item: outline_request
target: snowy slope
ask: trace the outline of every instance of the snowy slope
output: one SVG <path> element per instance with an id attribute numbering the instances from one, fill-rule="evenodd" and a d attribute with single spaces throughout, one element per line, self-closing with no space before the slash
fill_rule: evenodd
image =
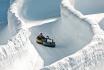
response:
<path id="1" fill-rule="evenodd" d="M 98 23 L 102 23 L 104 17 L 104 13 L 98 13 L 100 14 L 95 14 L 85 15 L 85 17 L 86 17 L 94 22 Z"/>

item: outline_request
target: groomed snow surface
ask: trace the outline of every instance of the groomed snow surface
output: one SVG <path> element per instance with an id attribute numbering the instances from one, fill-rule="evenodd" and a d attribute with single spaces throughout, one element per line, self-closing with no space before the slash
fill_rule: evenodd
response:
<path id="1" fill-rule="evenodd" d="M 11 33 L 12 38 L 10 39 L 6 45 L 2 45 L 0 49 L 0 57 L 1 55 L 0 62 L 0 70 L 41 70 L 39 69 L 46 70 L 103 70 L 104 68 L 102 67 L 100 67 L 104 65 L 104 56 L 103 58 L 104 52 L 104 42 L 103 44 L 104 38 L 104 34 L 103 30 L 99 27 L 98 23 L 83 15 L 72 6 L 73 4 L 74 6 L 74 1 L 71 0 L 71 2 L 68 0 L 63 0 L 61 6 L 61 17 L 53 19 L 47 20 L 35 21 L 31 21 L 27 20 L 21 16 L 20 12 L 21 12 L 23 1 L 19 0 L 14 0 L 8 12 L 8 21 L 9 29 Z M 36 43 L 36 37 L 41 31 L 45 36 L 49 35 L 51 39 L 52 37 L 56 43 L 56 47 L 54 48 L 45 47 Z M 103 24 L 102 22 L 100 26 Z M 30 22 L 31 24 L 28 23 Z"/>

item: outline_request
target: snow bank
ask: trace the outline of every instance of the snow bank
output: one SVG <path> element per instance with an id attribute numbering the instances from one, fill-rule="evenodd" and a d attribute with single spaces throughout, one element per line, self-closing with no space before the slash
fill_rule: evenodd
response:
<path id="1" fill-rule="evenodd" d="M 66 18 L 64 17 L 63 16 L 64 16 L 68 16 L 66 17 L 71 16 L 71 15 L 68 14 L 71 13 L 73 15 L 75 15 L 73 16 L 78 18 L 78 19 L 91 25 L 93 33 L 96 34 L 100 32 L 102 32 L 102 31 L 99 26 L 97 22 L 94 21 L 87 17 L 77 10 L 71 5 L 70 4 L 70 0 L 63 0 L 61 5 L 61 9 L 64 9 L 62 10 L 61 11 L 62 16 L 60 17 L 63 17 L 62 19 Z M 65 9 L 67 13 L 64 12 Z M 74 20 L 73 17 L 71 17 L 72 19 L 73 20 Z M 76 22 L 75 20 L 74 22 Z M 69 22 L 70 22 L 70 21 L 69 20 Z M 63 21 L 63 23 L 64 23 L 64 22 Z"/>
<path id="2" fill-rule="evenodd" d="M 102 21 L 104 17 L 104 13 L 98 13 L 100 14 L 95 14 L 85 15 L 85 17 L 86 17 L 97 23 L 100 23 Z"/>
<path id="3" fill-rule="evenodd" d="M 28 30 L 21 29 L 13 38 L 9 40 L 7 45 L 0 46 L 0 70 L 30 70 L 28 69 L 33 70 L 39 70 L 42 66 L 43 68 L 43 61 L 40 56 L 37 52 L 33 46 L 30 42 L 29 38 L 30 34 Z"/>
<path id="4" fill-rule="evenodd" d="M 51 65 L 44 68 L 41 70 L 96 70 L 94 69 L 99 70 L 103 70 L 104 68 L 101 69 L 100 67 L 99 69 L 97 68 L 99 64 L 100 65 L 102 66 L 102 63 L 104 66 L 104 56 L 103 58 L 104 54 L 104 42 L 103 44 L 104 40 L 104 32 L 103 34 L 95 35 L 91 43 L 86 46 L 84 46 L 86 47 L 76 53 L 67 57 L 66 57 L 61 60 L 59 60 L 59 61 L 52 64 Z"/>

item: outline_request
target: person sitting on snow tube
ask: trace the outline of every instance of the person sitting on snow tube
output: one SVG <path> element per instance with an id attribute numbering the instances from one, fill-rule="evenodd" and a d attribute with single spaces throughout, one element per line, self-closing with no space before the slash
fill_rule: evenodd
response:
<path id="1" fill-rule="evenodd" d="M 36 42 L 40 44 L 42 44 L 45 39 L 45 38 L 41 32 L 37 37 L 37 41 Z"/>

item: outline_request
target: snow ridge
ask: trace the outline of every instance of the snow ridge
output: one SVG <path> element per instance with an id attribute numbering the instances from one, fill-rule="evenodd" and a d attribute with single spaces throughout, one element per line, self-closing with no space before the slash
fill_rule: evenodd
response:
<path id="1" fill-rule="evenodd" d="M 27 34 L 30 34 L 26 32 L 29 32 L 23 29 L 19 30 L 18 29 L 17 35 L 16 35 L 9 40 L 8 39 L 8 43 L 4 45 L 0 45 L 0 70 L 3 70 L 3 67 L 5 67 L 13 62 L 17 57 L 17 56 L 21 57 L 23 54 L 22 53 L 26 50 L 26 46 L 25 45 L 27 44 L 25 44 L 27 41 L 29 35 Z M 11 0 L 10 4 L 11 2 L 11 7 L 12 5 L 12 3 L 13 5 L 15 0 Z M 11 12 L 10 8 L 8 11 L 10 11 L 7 13 L 10 13 Z M 12 14 L 13 14 L 14 13 L 12 13 Z M 16 16 L 15 15 L 15 17 L 16 17 Z M 20 55 L 20 53 L 21 53 L 21 54 Z"/>
<path id="2" fill-rule="evenodd" d="M 26 43 L 28 38 L 27 31 L 23 30 L 20 30 L 18 34 L 14 37 L 8 41 L 8 44 L 3 46 L 3 48 L 1 45 L 0 50 L 0 57 L 1 55 L 0 60 L 0 68 L 11 63 L 13 60 L 14 62 L 14 59 L 18 58 L 16 57 L 17 55 L 21 56 L 22 54 L 19 53 L 23 53 L 27 47 L 26 48 Z M 26 37 L 26 35 L 27 35 L 27 36 Z M 2 70 L 2 69 L 1 68 L 1 70 Z"/>
<path id="3" fill-rule="evenodd" d="M 61 60 L 59 60 L 59 61 L 52 64 L 51 65 L 44 68 L 41 70 L 93 70 L 96 65 L 99 64 L 104 63 L 103 59 L 104 61 L 104 32 L 103 34 L 95 35 L 91 43 L 86 46 L 81 50 L 80 50 L 76 53 L 67 57 L 66 57 Z"/>

